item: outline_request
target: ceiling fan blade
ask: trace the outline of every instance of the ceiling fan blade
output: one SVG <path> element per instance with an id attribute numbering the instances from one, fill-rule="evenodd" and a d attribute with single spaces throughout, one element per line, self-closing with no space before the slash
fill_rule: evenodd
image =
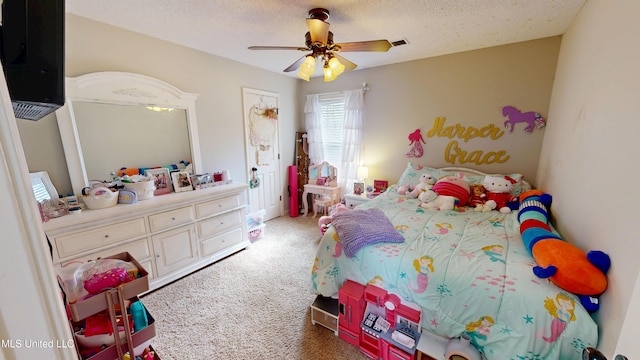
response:
<path id="1" fill-rule="evenodd" d="M 354 70 L 357 66 L 356 64 L 350 61 L 334 52 L 333 55 L 335 57 L 339 60 L 341 64 L 345 66 L 345 70 L 348 71 Z"/>
<path id="2" fill-rule="evenodd" d="M 307 55 L 303 56 L 287 68 L 282 71 L 284 72 L 290 72 L 299 69 L 300 66 L 304 61 Z"/>
<path id="3" fill-rule="evenodd" d="M 329 28 L 329 24 L 321 20 L 317 19 L 306 19 L 310 34 L 312 42 L 320 42 L 323 44 L 327 44 L 328 38 Z"/>
<path id="4" fill-rule="evenodd" d="M 377 52 L 384 52 L 388 51 L 392 47 L 391 43 L 387 40 L 372 40 L 374 41 L 369 41 L 351 42 L 335 44 L 333 48 L 339 46 L 341 52 L 364 52 L 368 51 Z"/>
<path id="5" fill-rule="evenodd" d="M 251 46 L 247 48 L 250 50 L 295 50 L 306 51 L 309 49 L 299 47 L 289 46 Z"/>

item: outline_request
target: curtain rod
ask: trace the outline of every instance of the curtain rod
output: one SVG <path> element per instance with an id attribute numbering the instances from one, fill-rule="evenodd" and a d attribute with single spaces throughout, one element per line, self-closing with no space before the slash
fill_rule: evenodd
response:
<path id="1" fill-rule="evenodd" d="M 352 90 L 344 90 L 332 92 L 322 93 L 314 94 L 317 95 L 326 95 L 341 94 L 345 92 L 346 91 L 350 91 L 357 90 L 359 89 L 354 89 Z M 367 83 L 368 82 L 363 82 L 360 90 L 364 93 L 365 93 L 370 89 Z"/>

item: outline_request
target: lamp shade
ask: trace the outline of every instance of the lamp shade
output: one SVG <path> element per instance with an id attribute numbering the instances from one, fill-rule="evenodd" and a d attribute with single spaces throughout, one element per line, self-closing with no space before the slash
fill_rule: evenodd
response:
<path id="1" fill-rule="evenodd" d="M 361 166 L 357 168 L 357 178 L 361 179 L 365 179 L 368 178 L 368 167 L 364 166 Z"/>
<path id="2" fill-rule="evenodd" d="M 309 81 L 310 76 L 315 72 L 315 67 L 316 61 L 314 57 L 310 55 L 308 55 L 300 66 L 300 68 L 298 74 L 299 77 L 304 80 Z"/>

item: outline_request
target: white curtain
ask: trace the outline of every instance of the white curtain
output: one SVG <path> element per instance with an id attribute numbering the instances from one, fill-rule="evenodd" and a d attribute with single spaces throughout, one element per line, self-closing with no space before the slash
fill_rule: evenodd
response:
<path id="1" fill-rule="evenodd" d="M 364 94 L 362 90 L 353 90 L 346 92 L 345 111 L 343 150 L 342 162 L 338 176 L 338 181 L 341 188 L 342 195 L 353 192 L 353 184 L 357 180 L 357 168 L 363 164 L 364 150 L 364 116 L 363 112 L 364 106 Z"/>
<path id="2" fill-rule="evenodd" d="M 322 138 L 321 121 L 321 111 L 318 96 L 317 94 L 313 95 L 307 95 L 307 100 L 304 107 L 305 117 L 305 123 L 307 134 L 307 139 L 309 150 L 309 155 L 310 163 L 317 164 L 323 161 L 324 157 Z"/>

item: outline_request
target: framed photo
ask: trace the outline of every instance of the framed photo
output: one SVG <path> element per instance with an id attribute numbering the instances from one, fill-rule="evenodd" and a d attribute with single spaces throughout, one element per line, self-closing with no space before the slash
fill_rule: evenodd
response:
<path id="1" fill-rule="evenodd" d="M 168 168 L 156 168 L 154 169 L 149 169 L 145 170 L 145 176 L 153 178 L 156 189 L 154 191 L 154 196 L 168 194 L 172 192 L 171 178 L 169 172 Z"/>
<path id="2" fill-rule="evenodd" d="M 374 192 L 379 193 L 385 192 L 388 187 L 388 181 L 384 180 L 374 180 Z"/>
<path id="3" fill-rule="evenodd" d="M 364 183 L 360 182 L 355 182 L 354 184 L 353 191 L 355 195 L 359 195 L 363 194 L 365 189 L 364 187 Z"/>
<path id="4" fill-rule="evenodd" d="M 181 192 L 193 190 L 193 187 L 190 174 L 186 171 L 175 171 L 171 173 L 171 175 L 173 184 L 175 192 Z"/>

